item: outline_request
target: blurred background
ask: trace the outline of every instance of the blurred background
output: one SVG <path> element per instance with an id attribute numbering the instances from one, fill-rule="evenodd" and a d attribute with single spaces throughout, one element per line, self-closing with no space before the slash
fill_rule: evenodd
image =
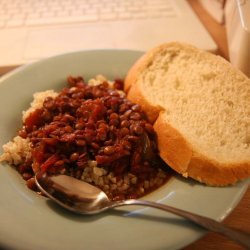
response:
<path id="1" fill-rule="evenodd" d="M 220 55 L 231 61 L 233 65 L 249 76 L 250 67 L 248 65 L 250 58 L 250 0 L 111 0 L 0 0 L 0 73 L 2 74 L 20 65 L 58 54 L 77 50 L 96 49 L 130 49 L 144 51 L 159 44 L 170 41 L 180 41 L 190 43 L 200 48 Z"/>

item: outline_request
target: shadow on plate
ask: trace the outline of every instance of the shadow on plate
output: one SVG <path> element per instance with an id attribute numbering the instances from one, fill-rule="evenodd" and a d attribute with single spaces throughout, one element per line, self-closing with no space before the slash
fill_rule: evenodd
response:
<path id="1" fill-rule="evenodd" d="M 66 219 L 81 223 L 89 223 L 97 221 L 106 217 L 121 217 L 119 218 L 148 221 L 160 223 L 166 223 L 189 228 L 192 226 L 193 229 L 202 232 L 200 231 L 206 232 L 205 230 L 197 225 L 197 226 L 183 218 L 179 217 L 175 217 L 169 216 L 170 214 L 166 212 L 162 212 L 166 214 L 165 216 L 163 215 L 159 216 L 142 213 L 142 210 L 147 209 L 153 209 L 151 208 L 147 208 L 132 210 L 127 210 L 119 208 L 120 209 L 112 209 L 99 213 L 100 214 L 84 215 L 78 214 L 67 210 L 61 207 L 57 204 L 51 200 L 47 200 L 46 202 L 49 208 L 53 210 L 53 211 Z"/>

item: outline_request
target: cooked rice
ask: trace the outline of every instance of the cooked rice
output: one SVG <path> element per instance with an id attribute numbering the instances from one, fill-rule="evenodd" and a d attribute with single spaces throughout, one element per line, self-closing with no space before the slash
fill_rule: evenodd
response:
<path id="1" fill-rule="evenodd" d="M 5 161 L 11 164 L 18 165 L 23 163 L 26 159 L 30 158 L 31 154 L 31 152 L 30 143 L 28 139 L 23 139 L 22 137 L 18 136 L 17 136 L 12 139 L 14 140 L 7 143 L 4 145 L 3 146 L 4 153 L 0 156 L 0 162 Z"/>
<path id="2" fill-rule="evenodd" d="M 24 122 L 27 117 L 33 112 L 37 109 L 41 108 L 43 105 L 44 100 L 48 97 L 56 98 L 55 97 L 59 94 L 53 90 L 46 90 L 48 91 L 38 92 L 34 93 L 33 98 L 33 100 L 30 105 L 30 108 L 22 113 L 22 121 Z"/>
<path id="3" fill-rule="evenodd" d="M 137 177 L 131 173 L 125 174 L 122 179 L 118 179 L 115 177 L 113 172 L 107 172 L 105 169 L 97 167 L 95 161 L 90 161 L 88 165 L 84 170 L 81 177 L 81 180 L 98 186 L 110 197 L 114 196 L 114 191 L 118 193 L 127 190 L 133 186 L 137 184 Z M 159 169 L 156 177 L 149 180 L 145 180 L 141 185 L 139 191 L 138 189 L 136 195 L 141 196 L 146 192 L 146 190 L 154 189 L 154 187 L 159 186 L 165 182 L 166 178 L 166 173 Z"/>

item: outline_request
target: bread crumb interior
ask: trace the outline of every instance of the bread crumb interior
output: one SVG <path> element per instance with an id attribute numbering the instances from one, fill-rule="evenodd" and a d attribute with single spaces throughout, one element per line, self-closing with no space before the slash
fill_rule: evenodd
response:
<path id="1" fill-rule="evenodd" d="M 204 56 L 204 53 L 193 53 L 192 50 L 179 50 L 179 48 L 170 48 L 161 53 L 157 53 L 152 63 L 148 68 L 140 77 L 139 84 L 143 84 L 143 93 L 150 102 L 162 106 L 165 110 L 164 119 L 180 131 L 187 140 L 193 145 L 195 150 L 216 160 L 227 162 L 236 161 L 244 161 L 250 158 L 250 85 L 244 77 L 231 70 L 227 70 L 227 64 L 218 64 L 208 55 Z"/>

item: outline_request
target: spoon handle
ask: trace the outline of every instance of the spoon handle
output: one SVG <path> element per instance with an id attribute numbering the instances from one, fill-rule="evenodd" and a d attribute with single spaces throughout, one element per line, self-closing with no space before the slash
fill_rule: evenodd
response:
<path id="1" fill-rule="evenodd" d="M 191 213 L 186 211 L 166 205 L 154 202 L 149 201 L 130 199 L 132 200 L 115 201 L 111 203 L 110 208 L 127 205 L 134 205 L 147 206 L 163 210 L 177 215 L 187 219 L 204 228 L 214 232 L 220 233 L 237 242 L 245 246 L 250 249 L 250 235 L 246 233 L 238 231 L 239 230 L 232 229 L 210 218 Z"/>

